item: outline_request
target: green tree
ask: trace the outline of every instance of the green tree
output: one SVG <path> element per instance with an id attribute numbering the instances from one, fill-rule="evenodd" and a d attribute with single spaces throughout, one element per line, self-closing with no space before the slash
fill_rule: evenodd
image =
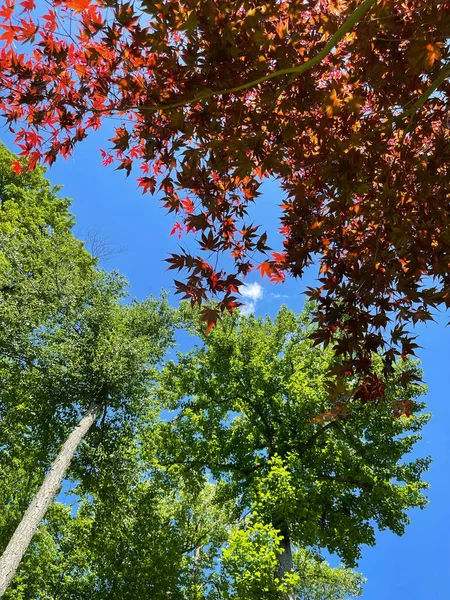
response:
<path id="1" fill-rule="evenodd" d="M 107 462 L 115 474 L 97 469 L 95 480 L 77 486 L 76 492 L 82 496 L 77 502 L 76 514 L 71 515 L 71 509 L 59 503 L 54 504 L 32 543 L 5 598 L 13 600 L 57 599 L 96 600 L 133 600 L 178 598 L 189 600 L 206 597 L 197 595 L 216 566 L 218 550 L 225 536 L 226 508 L 212 501 L 216 489 L 205 481 L 199 489 L 188 489 L 175 479 L 146 464 L 140 462 L 136 437 L 114 448 L 114 461 L 101 451 L 97 453 L 97 462 Z M 90 435 L 83 444 L 83 452 L 95 452 Z M 197 546 L 206 547 L 200 558 L 195 560 Z M 92 495 L 82 490 L 93 489 Z"/>
<path id="2" fill-rule="evenodd" d="M 0 370 L 3 385 L 0 400 L 2 427 L 0 471 L 6 475 L 0 487 L 5 506 L 3 528 L 0 538 L 4 552 L 0 560 L 0 596 L 4 593 L 38 525 L 54 498 L 79 443 L 103 412 L 105 422 L 107 411 L 114 415 L 112 431 L 120 421 L 132 421 L 148 391 L 155 367 L 172 341 L 173 318 L 166 299 L 124 304 L 125 283 L 119 276 L 104 274 L 94 269 L 94 261 L 71 232 L 73 221 L 68 211 L 68 202 L 59 199 L 41 171 L 16 177 L 11 171 L 12 156 L 1 147 L 0 164 L 1 208 L 0 228 L 2 269 L 0 284 L 0 309 L 2 320 L 0 331 Z M 37 486 L 46 471 L 45 479 L 35 496 Z M 6 542 L 18 522 L 18 526 L 6 547 Z M 31 501 L 21 521 L 23 509 Z"/>
<path id="3" fill-rule="evenodd" d="M 0 333 L 0 348 L 2 355 L 18 359 L 31 355 L 29 330 L 40 327 L 49 318 L 65 311 L 82 297 L 85 289 L 94 275 L 95 261 L 83 247 L 83 243 L 74 237 L 72 230 L 74 223 L 73 215 L 69 212 L 70 200 L 58 198 L 57 192 L 62 188 L 53 185 L 44 177 L 45 169 L 39 167 L 34 171 L 17 175 L 10 169 L 17 157 L 0 144 Z"/>
<path id="4" fill-rule="evenodd" d="M 304 600 L 342 600 L 361 596 L 365 580 L 360 573 L 342 566 L 333 569 L 320 554 L 303 548 L 296 550 L 293 555 L 292 572 L 284 575 L 284 581 L 280 584 L 279 579 L 273 575 L 278 569 L 278 557 L 281 551 L 282 536 L 269 524 L 263 524 L 259 522 L 244 528 L 235 529 L 230 537 L 229 542 L 223 553 L 223 571 L 222 584 L 226 592 L 224 597 L 242 600 L 255 597 L 270 598 L 278 598 L 280 594 L 289 598 L 300 598 Z"/>
<path id="5" fill-rule="evenodd" d="M 299 575 L 297 579 L 296 585 L 298 596 L 304 600 L 341 600 L 349 595 L 357 597 L 362 595 L 362 586 L 364 582 L 364 578 L 358 573 L 348 568 L 343 567 L 333 568 L 319 555 L 315 553 L 304 549 L 300 549 L 294 553 L 294 562 Z"/>
<path id="6" fill-rule="evenodd" d="M 38 365 L 43 339 L 42 332 L 50 326 L 54 328 L 80 300 L 95 276 L 93 260 L 72 233 L 73 218 L 69 211 L 69 201 L 57 197 L 58 188 L 52 187 L 44 177 L 44 169 L 39 168 L 33 173 L 14 174 L 11 167 L 16 157 L 6 149 L 4 145 L 0 145 L 0 374 L 1 380 L 0 403 L 0 446 L 2 450 L 0 459 L 1 547 L 4 548 L 14 528 L 27 506 L 48 465 L 48 457 L 55 455 L 61 436 L 61 424 L 65 422 L 63 414 L 71 408 L 61 405 L 59 394 L 53 397 L 37 393 L 43 374 Z"/>
<path id="7" fill-rule="evenodd" d="M 331 401 L 328 391 L 330 370 L 335 360 L 331 349 L 313 347 L 310 338 L 311 326 L 307 313 L 298 317 L 283 307 L 275 320 L 238 317 L 230 317 L 203 339 L 203 344 L 164 368 L 159 394 L 160 401 L 176 413 L 169 422 L 160 424 L 162 463 L 179 466 L 187 472 L 197 470 L 229 486 L 243 513 L 249 513 L 246 526 L 238 535 L 245 537 L 256 555 L 263 554 L 261 569 L 249 568 L 250 584 L 237 597 L 273 598 L 276 591 L 289 598 L 295 598 L 295 587 L 301 584 L 301 574 L 292 557 L 292 548 L 319 547 L 338 554 L 349 567 L 360 558 L 362 544 L 375 544 L 375 525 L 402 535 L 408 520 L 407 509 L 426 505 L 421 475 L 428 465 L 428 458 L 404 462 L 402 457 L 411 450 L 429 416 L 420 413 L 424 406 L 417 398 L 424 388 L 411 383 L 405 392 L 400 383 L 404 366 L 397 366 L 381 401 L 365 403 L 342 390 L 340 395 Z M 192 330 L 201 335 L 202 328 L 194 321 Z"/>
<path id="8" fill-rule="evenodd" d="M 333 569 L 305 547 L 326 547 L 341 554 L 349 565 L 358 557 L 360 544 L 374 542 L 370 518 L 400 533 L 406 521 L 405 509 L 424 503 L 420 478 L 427 461 L 398 466 L 398 461 L 412 445 L 427 417 L 417 415 L 422 405 L 414 400 L 421 388 L 411 385 L 405 397 L 394 378 L 384 400 L 377 408 L 354 401 L 344 407 L 328 398 L 326 372 L 334 359 L 332 353 L 313 349 L 305 336 L 309 321 L 283 309 L 274 322 L 230 317 L 204 340 L 204 345 L 158 373 L 157 369 L 172 342 L 175 317 L 165 299 L 126 303 L 125 281 L 116 275 L 101 273 L 81 243 L 73 236 L 69 202 L 60 199 L 39 170 L 15 176 L 11 171 L 12 155 L 0 147 L 0 209 L 0 416 L 3 424 L 0 433 L 0 549 L 4 550 L 31 500 L 33 523 L 27 526 L 28 541 L 19 528 L 20 552 L 26 555 L 6 594 L 7 600 L 114 599 L 244 600 L 298 595 L 313 600 L 335 600 L 360 595 L 362 576 L 346 568 Z M 52 502 L 63 478 L 74 487 L 75 507 Z M 16 539 L 0 568 L 5 587 L 12 575 L 9 559 L 18 557 Z M 45 476 L 54 473 L 52 489 L 44 484 L 44 502 L 37 512 L 33 499 Z M 161 419 L 160 407 L 177 411 L 169 423 Z M 201 326 L 186 313 L 192 332 L 201 333 Z M 402 437 L 410 429 L 414 435 Z"/>
<path id="9" fill-rule="evenodd" d="M 71 313 L 55 327 L 50 323 L 39 332 L 33 332 L 33 336 L 42 338 L 38 356 L 34 358 L 32 371 L 26 379 L 33 379 L 33 387 L 25 404 L 27 412 L 34 408 L 38 418 L 52 422 L 52 436 L 61 431 L 61 440 L 65 440 L 42 485 L 32 501 L 0 561 L 0 569 L 6 581 L 11 570 L 9 560 L 15 565 L 25 550 L 39 523 L 56 494 L 79 443 L 103 412 L 102 426 L 94 437 L 100 446 L 106 442 L 103 438 L 123 436 L 115 431 L 126 422 L 132 424 L 148 391 L 155 367 L 171 340 L 171 312 L 166 301 L 149 300 L 145 302 L 124 305 L 119 302 L 123 297 L 123 282 L 115 276 L 105 276 L 97 279 L 90 294 L 79 308 Z M 89 478 L 91 468 L 99 468 L 91 463 L 84 466 Z M 125 431 L 129 437 L 134 435 L 133 427 L 128 426 Z M 54 412 L 43 410 L 50 405 Z M 51 457 L 47 456 L 47 466 Z"/>
<path id="10" fill-rule="evenodd" d="M 263 560 L 276 563 L 276 555 L 273 548 L 264 545 L 264 552 L 254 552 L 256 546 L 249 547 L 248 533 L 235 513 L 235 503 L 226 497 L 224 486 L 210 483 L 200 477 L 183 480 L 176 468 L 164 469 L 151 458 L 156 446 L 149 453 L 142 421 L 139 435 L 121 445 L 115 444 L 114 460 L 103 458 L 116 477 L 121 474 L 119 483 L 104 467 L 96 470 L 97 481 L 76 486 L 77 510 L 55 502 L 40 526 L 11 586 L 6 595 L 7 600 L 65 599 L 84 600 L 138 600 L 175 598 L 181 600 L 228 600 L 245 598 L 248 585 L 260 585 Z M 309 552 L 299 552 L 303 576 L 299 589 L 305 597 L 317 600 L 344 600 L 348 595 L 360 596 L 362 577 L 348 569 L 333 569 Z M 82 444 L 84 452 L 95 452 L 90 435 Z M 260 535 L 260 541 L 265 544 L 268 538 Z M 140 453 L 142 442 L 148 449 Z M 102 460 L 100 451 L 97 461 Z"/>

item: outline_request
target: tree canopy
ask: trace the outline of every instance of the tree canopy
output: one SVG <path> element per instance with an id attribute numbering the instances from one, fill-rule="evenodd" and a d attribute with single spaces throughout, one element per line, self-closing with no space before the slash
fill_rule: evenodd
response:
<path id="1" fill-rule="evenodd" d="M 173 341 L 174 313 L 165 298 L 126 303 L 126 282 L 116 274 L 108 274 L 95 269 L 95 262 L 72 232 L 73 219 L 68 211 L 69 202 L 59 199 L 40 169 L 17 176 L 11 170 L 12 155 L 2 146 L 0 152 L 1 209 L 0 214 L 0 260 L 3 266 L 0 276 L 0 375 L 1 379 L 0 404 L 1 427 L 0 432 L 0 500 L 3 508 L 0 523 L 0 546 L 3 552 L 17 525 L 25 522 L 22 518 L 37 490 L 52 471 L 54 459 L 68 435 L 76 429 L 82 415 L 89 411 L 93 413 L 92 425 L 101 416 L 101 420 L 91 433 L 97 452 L 109 447 L 110 453 L 103 453 L 105 465 L 115 457 L 112 448 L 121 446 L 135 435 L 135 421 L 142 410 L 158 364 Z M 87 480 L 94 480 L 101 463 L 96 453 L 90 454 L 86 448 L 79 448 L 72 466 L 80 485 Z M 121 474 L 108 469 L 111 477 L 110 485 L 119 489 Z M 3 571 L 0 578 L 0 596 L 5 582 Z M 19 556 L 12 545 L 11 556 Z M 9 556 L 9 544 L 2 558 Z M 1 564 L 9 573 L 14 569 Z"/>
<path id="2" fill-rule="evenodd" d="M 2 146 L 0 150 L 0 184 L 1 188 L 0 241 L 0 366 L 2 378 L 0 401 L 2 459 L 5 460 L 2 482 L 6 485 L 9 477 L 21 479 L 29 499 L 34 488 L 18 470 L 13 469 L 15 450 L 9 444 L 14 442 L 35 464 L 29 475 L 35 482 L 42 474 L 28 439 L 36 439 L 40 445 L 39 464 L 45 470 L 51 457 L 82 412 L 95 400 L 115 411 L 117 424 L 127 411 L 129 417 L 138 409 L 139 399 L 145 394 L 156 363 L 161 360 L 172 339 L 173 327 L 173 314 L 165 299 L 123 304 L 126 297 L 125 280 L 116 274 L 107 274 L 95 269 L 95 262 L 72 232 L 73 218 L 68 210 L 69 202 L 59 198 L 43 175 L 42 169 L 17 175 L 11 172 L 11 162 L 15 157 Z M 5 496 L 5 507 L 10 506 L 10 498 Z"/>
<path id="3" fill-rule="evenodd" d="M 272 525 L 242 513 L 242 505 L 226 481 L 212 480 L 208 473 L 167 464 L 167 434 L 160 420 L 165 419 L 159 399 L 169 381 L 157 370 L 172 342 L 174 326 L 193 319 L 192 314 L 173 311 L 165 298 L 129 302 L 123 277 L 99 271 L 80 241 L 73 236 L 69 201 L 60 199 L 44 177 L 42 168 L 16 175 L 9 167 L 16 158 L 2 146 L 0 150 L 0 259 L 3 267 L 0 276 L 0 384 L 0 551 L 4 551 L 42 481 L 47 479 L 63 442 L 76 428 L 81 415 L 94 404 L 92 423 L 74 451 L 73 461 L 64 475 L 63 494 L 45 514 L 4 597 L 9 600 L 97 600 L 157 599 L 202 600 L 247 600 L 263 580 L 272 599 L 293 583 L 310 600 L 339 600 L 360 595 L 363 577 L 349 568 L 331 568 L 320 555 L 299 546 L 293 558 L 302 576 L 284 583 L 284 588 L 273 584 L 281 538 Z M 0 584 L 4 590 L 3 553 L 0 563 Z"/>
<path id="4" fill-rule="evenodd" d="M 0 462 L 1 544 L 3 548 L 26 508 L 48 465 L 49 458 L 57 448 L 67 420 L 75 417 L 78 404 L 76 398 L 61 400 L 61 392 L 64 364 L 61 354 L 59 364 L 55 352 L 57 344 L 49 345 L 53 331 L 79 303 L 94 275 L 93 260 L 72 233 L 73 218 L 68 210 L 69 202 L 58 197 L 57 192 L 44 177 L 42 168 L 16 176 L 11 170 L 11 163 L 17 158 L 2 145 L 0 149 L 0 372 L 1 381 L 0 402 L 0 437 L 1 457 Z"/>
<path id="5" fill-rule="evenodd" d="M 430 319 L 432 307 L 449 305 L 450 250 L 448 212 L 449 129 L 448 125 L 450 12 L 448 1 L 408 0 L 300 0 L 255 2 L 251 0 L 148 0 L 123 2 L 116 0 L 52 0 L 44 11 L 31 0 L 5 0 L 1 10 L 3 47 L 0 54 L 0 106 L 30 166 L 65 156 L 107 117 L 123 118 L 111 140 L 112 151 L 102 150 L 104 164 L 115 163 L 128 174 L 139 166 L 139 183 L 144 193 L 160 191 L 164 207 L 178 216 L 174 229 L 196 237 L 199 254 L 184 251 L 170 256 L 170 267 L 185 272 L 185 280 L 177 283 L 178 291 L 195 303 L 215 294 L 219 308 L 205 310 L 203 317 L 212 326 L 221 310 L 233 310 L 241 281 L 254 267 L 277 282 L 289 274 L 299 278 L 313 261 L 319 265 L 320 280 L 310 294 L 317 303 L 317 343 L 333 343 L 342 360 L 342 377 L 361 376 L 360 385 L 376 397 L 383 391 L 371 361 L 373 351 L 384 352 L 384 378 L 390 374 L 396 356 L 412 354 L 417 345 L 405 325 Z M 283 247 L 271 253 L 266 234 L 247 219 L 247 208 L 259 198 L 265 177 L 276 178 L 283 192 L 280 212 Z M 231 271 L 209 259 L 211 252 L 231 256 L 235 267 Z"/>
<path id="6" fill-rule="evenodd" d="M 407 512 L 412 507 L 424 507 L 426 503 L 422 490 L 428 486 L 420 478 L 429 465 L 429 459 L 419 458 L 408 461 L 404 458 L 412 449 L 430 415 L 421 413 L 424 405 L 417 397 L 424 391 L 422 386 L 411 384 L 405 390 L 400 383 L 403 365 L 398 365 L 388 383 L 383 400 L 376 405 L 372 402 L 330 400 L 326 380 L 334 360 L 333 351 L 314 348 L 309 335 L 312 326 L 308 312 L 298 317 L 283 307 L 274 320 L 250 317 L 229 316 L 205 337 L 197 320 L 190 327 L 202 337 L 203 344 L 167 365 L 162 372 L 158 397 L 161 404 L 174 412 L 172 418 L 159 424 L 162 440 L 160 455 L 162 464 L 188 473 L 196 470 L 222 483 L 247 516 L 246 527 L 236 533 L 236 554 L 245 545 L 253 549 L 255 565 L 250 551 L 246 552 L 247 566 L 238 563 L 238 598 L 273 598 L 277 588 L 295 567 L 293 578 L 285 581 L 287 587 L 299 585 L 303 567 L 290 559 L 291 545 L 300 548 L 323 548 L 342 557 L 346 564 L 352 566 L 359 559 L 362 545 L 375 543 L 375 528 L 391 530 L 400 536 L 409 520 Z M 277 563 L 277 548 L 279 567 L 278 583 L 273 576 Z M 296 560 L 309 560 L 301 553 Z"/>

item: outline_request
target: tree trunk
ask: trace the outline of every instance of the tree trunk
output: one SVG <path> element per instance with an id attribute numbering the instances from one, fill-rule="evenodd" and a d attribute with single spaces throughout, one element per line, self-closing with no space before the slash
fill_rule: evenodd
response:
<path id="1" fill-rule="evenodd" d="M 203 547 L 199 546 L 195 548 L 194 553 L 192 571 L 192 580 L 191 584 L 192 594 L 192 598 L 196 598 L 198 590 L 198 574 L 200 566 L 201 558 L 201 553 Z"/>
<path id="2" fill-rule="evenodd" d="M 40 488 L 28 507 L 21 521 L 17 527 L 0 559 L 0 599 L 4 595 L 40 523 L 54 499 L 59 489 L 76 450 L 79 444 L 99 416 L 101 405 L 93 402 L 77 425 L 67 438 L 53 463 Z"/>
<path id="3" fill-rule="evenodd" d="M 280 543 L 283 552 L 277 556 L 278 563 L 277 576 L 281 582 L 286 574 L 293 570 L 293 563 L 291 545 L 288 531 L 286 527 L 281 527 L 277 524 L 276 528 L 280 530 L 280 533 L 283 537 Z M 283 600 L 296 600 L 295 592 L 292 588 L 283 596 Z"/>

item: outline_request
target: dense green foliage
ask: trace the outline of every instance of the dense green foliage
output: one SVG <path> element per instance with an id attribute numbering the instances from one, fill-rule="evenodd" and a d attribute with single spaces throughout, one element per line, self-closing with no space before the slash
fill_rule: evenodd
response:
<path id="1" fill-rule="evenodd" d="M 383 401 L 363 404 L 357 399 L 340 404 L 339 398 L 331 401 L 327 392 L 327 375 L 334 359 L 332 351 L 314 347 L 308 336 L 311 326 L 306 313 L 297 317 L 289 310 L 282 308 L 275 320 L 230 316 L 219 325 L 192 351 L 166 366 L 163 372 L 159 400 L 175 413 L 173 418 L 159 427 L 162 440 L 160 455 L 162 462 L 190 471 L 197 470 L 225 484 L 244 512 L 249 512 L 249 537 L 256 545 L 262 534 L 266 540 L 261 546 L 263 566 L 255 571 L 273 573 L 273 565 L 266 551 L 271 544 L 276 549 L 275 531 L 296 546 L 325 548 L 339 555 L 351 566 L 359 559 L 362 545 L 375 543 L 375 526 L 402 534 L 408 521 L 407 511 L 413 507 L 424 507 L 426 500 L 421 490 L 427 486 L 420 478 L 429 461 L 421 458 L 406 463 L 403 458 L 412 448 L 429 416 L 421 413 L 424 405 L 416 399 L 424 391 L 420 385 L 410 385 L 406 391 L 398 384 L 404 366 L 398 366 L 388 386 Z M 262 578 L 253 591 L 254 597 L 264 597 L 256 591 L 262 585 Z M 408 415 L 400 414 L 399 407 L 409 406 Z M 201 329 L 195 322 L 192 329 L 200 335 Z M 247 589 L 243 597 L 253 597 Z"/>
<path id="2" fill-rule="evenodd" d="M 103 405 L 103 417 L 78 452 L 69 477 L 78 481 L 81 491 L 89 490 L 90 497 L 106 483 L 118 495 L 127 480 L 123 466 L 117 460 L 124 448 L 129 452 L 157 365 L 172 342 L 174 324 L 173 313 L 165 299 L 126 303 L 125 282 L 118 276 L 97 271 L 93 260 L 72 233 L 73 218 L 68 211 L 69 203 L 57 197 L 41 170 L 17 176 L 10 171 L 13 158 L 2 146 L 0 152 L 1 205 L 0 218 L 1 252 L 0 311 L 1 315 L 0 340 L 0 414 L 2 425 L 0 435 L 0 503 L 2 507 L 0 519 L 0 549 L 4 548 L 61 444 L 88 406 L 94 401 Z M 9 592 L 11 598 L 19 597 L 22 575 L 18 575 Z M 35 572 L 26 597 L 37 598 L 36 586 L 39 581 Z M 51 572 L 44 564 L 36 571 Z M 57 523 L 65 522 L 59 510 Z"/>
<path id="3" fill-rule="evenodd" d="M 322 548 L 338 553 L 349 566 L 355 564 L 363 544 L 374 544 L 374 524 L 401 534 L 407 521 L 407 509 L 425 504 L 421 475 L 429 462 L 423 459 L 403 463 L 427 419 L 417 398 L 423 388 L 411 384 L 406 393 L 398 383 L 403 368 L 398 367 L 379 405 L 331 400 L 327 389 L 334 354 L 311 346 L 309 317 L 282 309 L 274 321 L 234 315 L 224 319 L 206 338 L 196 312 L 171 309 L 166 298 L 129 302 L 123 278 L 102 272 L 72 232 L 73 221 L 67 200 L 61 200 L 39 170 L 15 176 L 9 166 L 14 157 L 0 146 L 0 548 L 2 552 L 66 436 L 92 401 L 102 404 L 102 415 L 79 447 L 64 484 L 64 494 L 54 503 L 39 529 L 5 597 L 9 600 L 275 600 L 293 591 L 304 600 L 340 600 L 361 595 L 363 577 L 347 567 L 333 568 L 319 555 Z M 194 350 L 168 363 L 164 355 L 173 344 L 175 328 L 183 326 L 200 339 Z M 280 579 L 276 573 L 286 544 L 293 546 L 293 570 Z"/>
<path id="4" fill-rule="evenodd" d="M 60 416 L 70 408 L 68 399 L 62 405 L 59 398 L 43 391 L 42 384 L 50 385 L 52 372 L 45 373 L 43 363 L 49 331 L 64 320 L 66 313 L 78 303 L 94 276 L 93 261 L 80 242 L 72 234 L 73 219 L 68 210 L 69 202 L 58 198 L 56 191 L 43 176 L 42 169 L 16 176 L 11 170 L 11 162 L 16 158 L 0 145 L 0 375 L 1 379 L 0 400 L 0 417 L 2 425 L 0 432 L 0 506 L 0 546 L 4 546 L 42 477 L 50 456 L 55 453 L 61 437 Z"/>

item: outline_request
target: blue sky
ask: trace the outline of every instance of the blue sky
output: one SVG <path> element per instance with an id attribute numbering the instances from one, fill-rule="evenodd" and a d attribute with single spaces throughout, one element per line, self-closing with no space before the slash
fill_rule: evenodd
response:
<path id="1" fill-rule="evenodd" d="M 387 531 L 378 533 L 376 548 L 364 548 L 360 569 L 368 580 L 363 595 L 364 600 L 396 600 L 400 597 L 410 600 L 447 600 L 450 569 L 450 431 L 448 426 L 450 415 L 450 404 L 448 400 L 450 365 L 449 360 L 450 328 L 445 327 L 450 315 L 439 315 L 436 323 L 418 328 L 421 358 L 429 391 L 426 400 L 434 417 L 425 430 L 422 442 L 418 445 L 415 454 L 432 456 L 433 462 L 427 478 L 431 485 L 428 495 L 430 503 L 424 511 L 416 510 L 411 513 L 411 524 L 401 539 Z M 172 272 L 167 272 L 164 260 L 170 252 L 177 252 L 178 238 L 168 236 L 174 221 L 172 216 L 167 217 L 156 198 L 141 193 L 132 174 L 127 180 L 123 172 L 101 166 L 100 147 L 107 149 L 107 131 L 101 130 L 78 146 L 73 157 L 66 161 L 60 160 L 46 174 L 54 184 L 64 184 L 64 189 L 60 193 L 73 199 L 72 209 L 77 219 L 76 235 L 85 240 L 91 231 L 108 241 L 112 247 L 123 251 L 112 255 L 103 266 L 109 269 L 116 269 L 128 278 L 132 295 L 140 299 L 150 294 L 158 295 L 162 288 L 173 292 Z M 303 282 L 289 280 L 283 285 L 273 285 L 255 275 L 248 278 L 248 283 L 262 285 L 252 287 L 254 307 L 255 313 L 275 315 L 282 303 L 297 311 L 301 310 L 304 299 L 301 293 L 313 280 L 311 273 Z M 261 224 L 269 233 L 269 244 L 276 250 L 280 192 L 275 184 L 268 184 L 252 213 L 255 224 Z M 3 132 L 3 140 L 14 150 L 10 136 Z"/>

